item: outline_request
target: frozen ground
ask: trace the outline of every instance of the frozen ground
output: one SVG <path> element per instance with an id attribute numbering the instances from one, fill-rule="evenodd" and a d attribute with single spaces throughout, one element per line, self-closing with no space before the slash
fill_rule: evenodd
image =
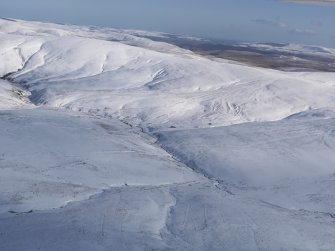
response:
<path id="1" fill-rule="evenodd" d="M 0 145 L 0 250 L 247 250 L 302 250 L 335 250 L 335 156 L 335 90 L 334 73 L 316 72 L 287 72 L 245 66 L 219 59 L 211 60 L 170 44 L 154 41 L 145 37 L 162 36 L 167 34 L 117 30 L 106 28 L 70 26 L 0 19 Z M 303 50 L 308 47 L 292 46 L 286 50 Z"/>

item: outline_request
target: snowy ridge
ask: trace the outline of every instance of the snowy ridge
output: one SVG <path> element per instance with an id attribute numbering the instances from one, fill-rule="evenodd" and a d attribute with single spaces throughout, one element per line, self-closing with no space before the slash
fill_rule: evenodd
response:
<path id="1" fill-rule="evenodd" d="M 244 45 L 251 47 L 258 48 L 264 50 L 273 51 L 273 50 L 281 52 L 293 52 L 304 53 L 314 55 L 320 55 L 332 57 L 335 57 L 335 49 L 333 48 L 328 48 L 320 46 L 315 46 L 296 44 L 272 44 L 252 43 L 245 43 Z"/>
<path id="2" fill-rule="evenodd" d="M 167 43 L 153 41 L 146 37 L 167 35 L 163 33 L 39 23 L 16 20 L 0 19 L 0 133 L 0 250 L 197 250 L 268 250 L 333 250 L 335 246 L 335 193 L 334 167 L 335 133 L 335 74 L 320 72 L 284 72 L 235 64 L 222 60 L 211 60 Z"/>
<path id="3" fill-rule="evenodd" d="M 61 28 L 52 25 L 41 34 L 39 23 L 28 24 L 29 29 L 24 26 L 16 29 L 10 29 L 10 37 L 3 36 L 2 41 L 13 41 L 11 36 L 15 35 L 17 41 L 6 50 L 17 54 L 20 50 L 17 61 L 12 63 L 11 71 L 21 70 L 10 76 L 11 81 L 22 84 L 32 92 L 32 101 L 36 104 L 46 104 L 52 107 L 62 107 L 89 112 L 95 111 L 102 115 L 106 114 L 121 118 L 129 118 L 131 123 L 154 127 L 182 126 L 188 127 L 206 127 L 209 123 L 216 126 L 253 121 L 270 121 L 282 119 L 293 114 L 309 109 L 317 109 L 327 107 L 334 107 L 333 73 L 325 74 L 311 73 L 307 74 L 282 72 L 212 61 L 186 52 L 176 54 L 177 50 L 169 51 L 170 45 L 158 42 L 149 42 L 147 46 L 142 47 L 143 38 L 137 38 L 141 41 L 136 47 L 128 45 L 129 40 L 138 42 L 132 35 L 126 35 L 121 43 L 101 40 L 98 32 L 93 31 L 89 39 L 83 37 L 88 35 L 84 28 L 64 27 L 68 35 L 53 34 L 52 30 Z M 111 31 L 104 36 L 118 37 L 120 32 Z M 26 36 L 22 36 L 27 28 L 29 32 L 28 42 Z M 160 47 L 161 53 L 149 47 Z M 170 106 L 161 106 L 162 100 Z M 2 21 L 15 25 L 8 21 Z"/>

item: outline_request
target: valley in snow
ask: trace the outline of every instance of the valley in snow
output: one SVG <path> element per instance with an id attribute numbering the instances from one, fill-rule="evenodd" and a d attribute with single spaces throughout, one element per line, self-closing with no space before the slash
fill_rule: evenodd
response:
<path id="1" fill-rule="evenodd" d="M 52 24 L 6 19 L 0 20 L 0 250 L 236 250 L 302 250 L 335 250 L 335 72 L 288 72 L 251 66 L 222 59 L 205 57 L 167 42 L 151 38 L 167 36 L 162 33 Z M 310 50 L 315 48 L 288 44 L 283 50 L 288 51 Z M 319 48 L 319 53 L 333 54 L 334 49 Z"/>

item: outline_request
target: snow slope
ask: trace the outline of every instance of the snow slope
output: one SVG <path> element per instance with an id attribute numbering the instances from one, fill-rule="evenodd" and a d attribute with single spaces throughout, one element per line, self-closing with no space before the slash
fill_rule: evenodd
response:
<path id="1" fill-rule="evenodd" d="M 303 74 L 299 73 L 288 73 L 265 69 L 236 65 L 225 62 L 218 62 L 207 59 L 169 45 L 142 38 L 135 39 L 133 35 L 125 34 L 120 43 L 120 32 L 106 31 L 105 37 L 109 37 L 110 42 L 100 38 L 101 31 L 89 31 L 74 27 L 51 25 L 45 25 L 42 31 L 39 23 L 1 21 L 4 32 L 0 41 L 13 41 L 7 46 L 6 53 L 17 54 L 17 60 L 11 63 L 9 69 L 22 69 L 10 76 L 12 82 L 19 83 L 32 92 L 31 101 L 36 104 L 45 104 L 52 107 L 63 107 L 78 111 L 93 112 L 102 115 L 110 115 L 147 128 L 157 128 L 173 126 L 180 127 L 206 127 L 210 123 L 217 126 L 253 121 L 261 121 L 278 120 L 301 111 L 326 107 L 334 108 L 334 73 L 322 74 L 321 78 L 318 73 Z M 129 42 L 136 43 L 140 40 L 136 46 Z M 144 46 L 144 41 L 150 41 Z"/>
<path id="2" fill-rule="evenodd" d="M 230 250 L 335 250 L 334 148 L 335 88 L 335 73 L 313 72 L 297 72 L 291 73 L 245 66 L 222 60 L 211 60 L 166 43 L 152 41 L 144 36 L 164 36 L 164 34 L 93 27 L 84 27 L 0 19 L 0 133 L 0 250 Z"/>
<path id="3" fill-rule="evenodd" d="M 17 212 L 55 208 L 63 206 L 70 201 L 81 200 L 111 187 L 151 185 L 155 186 L 174 183 L 182 183 L 197 180 L 197 175 L 192 174 L 189 170 L 175 162 L 171 157 L 152 143 L 152 139 L 144 137 L 138 130 L 130 128 L 121 122 L 108 119 L 90 117 L 50 110 L 33 109 L 29 110 L 8 111 L 0 112 L 1 163 L 0 176 L 0 197 L 2 202 L 0 206 L 0 212 L 6 212 L 10 210 Z"/>
<path id="4" fill-rule="evenodd" d="M 320 55 L 330 57 L 332 58 L 335 57 L 335 49 L 333 48 L 328 48 L 320 46 L 315 46 L 296 44 L 272 44 L 252 43 L 244 43 L 246 44 L 241 44 L 241 46 L 245 45 L 246 46 L 255 48 L 267 51 L 289 52 L 292 53 L 302 53 L 312 55 Z"/>
<path id="5" fill-rule="evenodd" d="M 335 151 L 335 120 L 333 111 L 320 110 L 320 111 L 308 111 L 277 122 L 249 123 L 224 127 L 189 130 L 176 130 L 157 133 L 158 140 L 161 145 L 180 160 L 195 169 L 204 173 L 209 177 L 225 184 L 230 187 L 232 193 L 243 194 L 289 209 L 316 211 L 326 212 L 335 215 L 335 179 L 334 175 Z"/>
<path id="6" fill-rule="evenodd" d="M 4 80 L 0 79 L 0 109 L 8 109 L 24 107 L 33 106 L 27 97 L 30 95 L 30 92 L 23 89 Z"/>

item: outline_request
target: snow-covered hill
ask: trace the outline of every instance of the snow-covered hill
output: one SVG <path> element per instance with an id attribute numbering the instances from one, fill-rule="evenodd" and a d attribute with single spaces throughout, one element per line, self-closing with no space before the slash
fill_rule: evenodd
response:
<path id="1" fill-rule="evenodd" d="M 267 51 L 289 52 L 292 53 L 301 53 L 313 55 L 320 55 L 324 56 L 333 57 L 335 56 L 335 49 L 333 48 L 328 48 L 320 46 L 312 46 L 297 44 L 276 44 L 266 43 L 268 44 L 260 43 L 244 43 L 246 44 L 241 44 L 241 46 L 246 46 L 255 48 Z"/>
<path id="2" fill-rule="evenodd" d="M 150 36 L 164 36 L 164 34 L 93 27 L 84 27 L 0 19 L 0 148 L 0 249 L 7 250 L 268 250 L 333 250 L 335 246 L 334 208 L 335 138 L 334 130 L 335 106 L 335 74 L 320 72 L 285 72 L 247 66 L 220 59 L 209 59 L 167 43 L 150 40 Z M 305 47 L 294 46 L 294 51 Z"/>
<path id="3" fill-rule="evenodd" d="M 102 31 L 93 29 L 53 25 L 43 25 L 42 31 L 40 23 L 33 23 L 2 21 L 2 28 L 6 33 L 1 37 L 4 59 L 11 58 L 3 72 L 17 72 L 10 76 L 11 81 L 20 84 L 32 92 L 31 101 L 36 104 L 45 104 L 52 107 L 63 107 L 78 111 L 83 111 L 112 116 L 126 120 L 133 124 L 156 128 L 173 126 L 178 127 L 205 127 L 209 124 L 217 126 L 252 121 L 265 121 L 282 119 L 292 114 L 310 109 L 335 107 L 333 73 L 289 73 L 213 61 L 163 43 L 154 42 L 144 38 L 137 38 L 126 33 L 121 37 L 121 32 L 105 30 L 104 39 L 100 39 Z"/>
<path id="4" fill-rule="evenodd" d="M 160 144 L 171 153 L 189 166 L 200 172 L 229 186 L 233 193 L 246 193 L 253 197 L 257 197 L 261 200 L 289 209 L 327 212 L 335 215 L 335 179 L 334 175 L 335 151 L 335 137 L 334 130 L 335 126 L 334 111 L 318 110 L 305 112 L 277 122 L 249 123 L 224 127 L 189 130 L 168 131 L 156 133 Z"/>
<path id="5" fill-rule="evenodd" d="M 92 118 L 78 114 L 70 114 L 52 110 L 31 109 L 0 112 L 1 164 L 0 174 L 2 181 L 0 185 L 0 198 L 8 198 L 0 206 L 1 213 L 11 210 L 17 212 L 55 208 L 62 206 L 73 200 L 81 200 L 111 187 L 128 186 L 143 186 L 148 185 L 157 186 L 166 184 L 187 182 L 197 180 L 197 175 L 191 173 L 191 171 L 175 162 L 170 156 L 153 144 L 152 139 L 143 136 L 140 132 L 119 121 L 100 118 Z"/>

